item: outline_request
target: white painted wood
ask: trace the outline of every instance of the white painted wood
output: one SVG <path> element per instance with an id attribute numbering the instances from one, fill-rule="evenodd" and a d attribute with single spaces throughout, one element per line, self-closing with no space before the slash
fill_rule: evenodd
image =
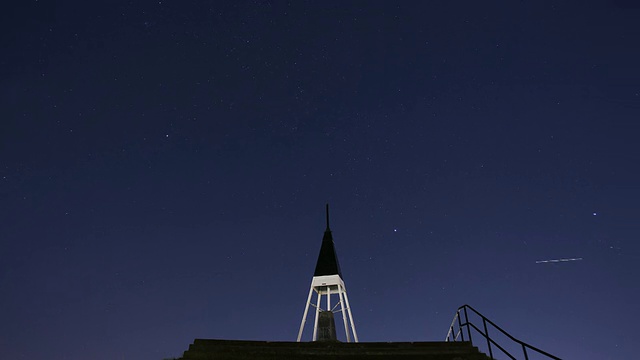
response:
<path id="1" fill-rule="evenodd" d="M 347 295 L 346 287 L 340 275 L 334 275 L 316 276 L 312 278 L 310 290 L 298 335 L 297 342 L 301 341 L 308 314 L 309 306 L 316 306 L 312 340 L 317 341 L 318 325 L 318 320 L 320 311 L 324 311 L 321 307 L 323 295 L 327 297 L 326 302 L 327 307 L 326 311 L 331 311 L 331 302 L 330 298 L 331 294 L 336 294 L 339 298 L 339 304 L 335 305 L 340 305 L 347 342 L 358 341 L 352 314 Z M 314 292 L 316 297 L 314 305 L 313 299 Z"/>
<path id="2" fill-rule="evenodd" d="M 309 291 L 309 292 L 304 312 L 299 331 L 297 339 L 297 342 L 300 342 L 304 326 L 306 322 L 307 315 L 313 293 L 313 287 L 311 287 Z"/>

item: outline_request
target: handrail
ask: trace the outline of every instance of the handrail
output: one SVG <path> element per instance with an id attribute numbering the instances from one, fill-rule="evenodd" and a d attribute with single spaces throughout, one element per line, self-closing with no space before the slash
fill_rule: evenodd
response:
<path id="1" fill-rule="evenodd" d="M 469 305 L 465 304 L 458 308 L 448 332 L 445 341 L 457 341 L 459 336 L 461 341 L 465 341 L 463 328 L 466 327 L 468 337 L 468 341 L 472 342 L 471 331 L 472 328 L 486 339 L 490 358 L 494 359 L 492 348 L 492 344 L 500 350 L 512 360 L 517 360 L 514 356 L 507 351 L 488 335 L 487 323 L 488 323 L 507 337 L 514 342 L 521 345 L 523 351 L 524 359 L 528 360 L 527 348 L 551 359 L 557 360 L 561 359 L 544 351 L 515 338 Z M 469 320 L 467 309 L 472 311 L 482 319 L 484 332 Z M 458 324 L 458 332 L 455 331 L 456 319 Z M 462 311 L 464 314 L 464 323 L 462 320 Z"/>
<path id="2" fill-rule="evenodd" d="M 459 315 L 457 311 L 456 313 L 449 328 L 449 330 L 447 334 L 447 340 L 453 331 L 454 326 L 455 322 L 457 319 Z"/>

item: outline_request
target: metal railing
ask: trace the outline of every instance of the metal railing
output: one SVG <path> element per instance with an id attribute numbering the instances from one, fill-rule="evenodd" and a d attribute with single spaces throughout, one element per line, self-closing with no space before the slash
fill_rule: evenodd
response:
<path id="1" fill-rule="evenodd" d="M 491 359 L 495 359 L 492 346 L 496 348 L 513 360 L 518 360 L 516 358 L 490 337 L 487 325 L 487 323 L 514 342 L 521 346 L 523 355 L 525 360 L 529 360 L 528 350 L 538 353 L 551 359 L 560 360 L 561 359 L 515 338 L 469 305 L 465 304 L 457 309 L 457 310 L 446 337 L 445 341 L 458 341 L 458 337 L 462 341 L 467 341 L 472 342 L 472 336 L 471 327 L 486 339 L 489 355 Z M 470 321 L 468 315 L 468 309 L 472 311 L 482 319 L 483 331 Z M 464 326 L 466 329 L 468 340 L 465 340 L 465 334 L 463 330 Z M 458 330 L 454 330 L 457 322 Z M 464 314 L 464 320 L 462 318 Z"/>

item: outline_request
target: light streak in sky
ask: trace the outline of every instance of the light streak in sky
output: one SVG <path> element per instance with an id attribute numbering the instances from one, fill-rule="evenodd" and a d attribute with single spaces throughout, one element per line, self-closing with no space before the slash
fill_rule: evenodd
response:
<path id="1" fill-rule="evenodd" d="M 543 260 L 539 260 L 535 262 L 536 264 L 549 263 L 558 263 L 562 262 L 579 261 L 584 259 L 582 258 L 562 258 L 564 259 L 559 259 Z"/>

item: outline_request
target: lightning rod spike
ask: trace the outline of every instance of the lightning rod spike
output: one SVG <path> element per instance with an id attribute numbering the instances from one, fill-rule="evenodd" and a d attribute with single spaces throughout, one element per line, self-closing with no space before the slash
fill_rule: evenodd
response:
<path id="1" fill-rule="evenodd" d="M 327 202 L 326 207 L 326 220 L 327 230 L 330 230 L 329 223 L 329 205 Z"/>

